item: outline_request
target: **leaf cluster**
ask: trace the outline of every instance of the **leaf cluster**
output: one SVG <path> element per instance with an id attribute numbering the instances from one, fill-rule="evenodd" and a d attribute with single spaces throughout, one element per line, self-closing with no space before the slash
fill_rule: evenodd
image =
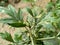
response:
<path id="1" fill-rule="evenodd" d="M 26 30 L 23 32 L 18 33 L 20 34 L 15 34 L 13 40 L 11 34 L 7 33 L 9 32 L 1 33 L 0 32 L 1 37 L 6 40 L 11 42 L 13 43 L 8 45 L 60 45 L 60 23 L 59 25 L 60 21 L 60 0 L 57 0 L 55 3 L 51 1 L 49 2 L 46 8 L 46 13 L 42 8 L 35 6 L 31 8 L 27 7 L 26 9 L 25 7 L 27 14 L 27 16 L 26 21 L 23 20 L 24 18 L 22 14 L 23 14 L 23 11 L 21 10 L 24 10 L 19 8 L 19 10 L 17 12 L 13 6 L 9 5 L 8 6 L 7 8 L 1 7 L 0 8 L 0 12 L 5 13 L 9 16 L 8 18 L 0 19 L 0 22 L 3 23 L 8 24 L 10 26 L 17 28 L 21 27 L 25 27 Z"/>

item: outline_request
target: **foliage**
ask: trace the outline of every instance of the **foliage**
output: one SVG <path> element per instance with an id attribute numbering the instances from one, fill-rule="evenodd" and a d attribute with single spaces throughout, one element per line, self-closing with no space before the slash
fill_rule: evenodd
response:
<path id="1" fill-rule="evenodd" d="M 9 16 L 8 18 L 0 19 L 0 22 L 3 23 L 8 24 L 8 25 L 16 28 L 25 27 L 26 30 L 22 32 L 21 31 L 18 35 L 17 33 L 13 35 L 15 36 L 12 38 L 11 34 L 7 33 L 9 32 L 1 33 L 0 32 L 0 36 L 4 39 L 8 41 L 12 42 L 12 44 L 7 44 L 10 45 L 60 45 L 60 23 L 59 25 L 60 21 L 60 0 L 57 0 L 55 3 L 51 1 L 49 2 L 46 8 L 46 12 L 42 9 L 41 8 L 34 5 L 32 8 L 27 7 L 26 10 L 27 14 L 27 18 L 25 22 L 24 19 L 24 18 L 22 14 L 23 14 L 23 11 L 21 10 L 24 10 L 19 8 L 19 10 L 17 12 L 13 6 L 9 5 L 8 6 L 7 8 L 1 7 L 0 8 L 0 12 L 5 13 Z"/>
<path id="2" fill-rule="evenodd" d="M 0 22 L 1 22 L 5 23 L 14 27 L 22 27 L 26 26 L 24 23 L 22 13 L 21 9 L 19 8 L 18 12 L 16 12 L 15 8 L 10 5 L 9 4 L 8 9 L 3 7 L 0 7 L 1 10 L 0 11 L 5 13 L 9 15 L 10 17 L 9 18 L 1 19 Z M 16 24 L 16 25 L 15 26 L 15 24 Z"/>
<path id="3" fill-rule="evenodd" d="M 6 6 L 8 2 L 8 0 L 0 0 L 0 6 Z"/>

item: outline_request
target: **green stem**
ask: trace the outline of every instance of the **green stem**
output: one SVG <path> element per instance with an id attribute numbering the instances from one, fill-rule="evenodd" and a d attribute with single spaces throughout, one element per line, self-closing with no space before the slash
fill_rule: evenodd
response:
<path id="1" fill-rule="evenodd" d="M 36 40 L 47 40 L 56 39 L 60 40 L 60 37 L 57 37 L 53 36 L 53 37 L 41 38 Z"/>
<path id="2" fill-rule="evenodd" d="M 35 45 L 34 40 L 32 35 L 31 30 L 26 27 L 25 27 L 29 33 L 32 45 Z"/>
<path id="3" fill-rule="evenodd" d="M 52 37 L 42 38 L 36 40 L 46 40 L 55 39 L 57 37 L 54 36 Z"/>
<path id="4" fill-rule="evenodd" d="M 32 36 L 30 34 L 30 37 L 32 45 L 35 45 L 34 41 Z"/>

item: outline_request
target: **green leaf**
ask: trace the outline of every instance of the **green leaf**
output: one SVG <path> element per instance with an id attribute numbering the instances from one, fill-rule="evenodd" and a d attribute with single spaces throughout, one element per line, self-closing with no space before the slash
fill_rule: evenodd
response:
<path id="1" fill-rule="evenodd" d="M 17 20 L 18 20 L 16 16 L 17 14 L 15 9 L 12 5 L 8 5 L 8 8 L 9 10 L 15 18 Z"/>
<path id="2" fill-rule="evenodd" d="M 6 18 L 4 19 L 0 19 L 0 22 L 3 23 L 7 24 L 13 27 L 25 27 L 26 25 L 26 24 L 22 22 L 18 22 L 14 20 L 11 18 Z"/>
<path id="3" fill-rule="evenodd" d="M 53 40 L 47 40 L 43 41 L 44 43 L 44 45 L 59 45 L 58 41 L 55 39 L 51 39 Z"/>
<path id="4" fill-rule="evenodd" d="M 31 28 L 34 24 L 34 20 L 33 17 L 30 16 L 32 15 L 28 15 L 27 18 L 27 22 L 30 28 L 31 25 Z"/>
<path id="5" fill-rule="evenodd" d="M 2 23 L 7 23 L 5 24 L 9 23 L 13 23 L 15 21 L 11 18 L 7 18 L 3 19 L 0 19 L 1 24 Z"/>
<path id="6" fill-rule="evenodd" d="M 47 15 L 43 12 L 42 14 L 36 17 L 37 19 L 38 17 L 38 22 L 41 22 L 46 16 Z"/>
<path id="7" fill-rule="evenodd" d="M 22 42 L 22 35 L 17 34 L 13 35 L 16 36 L 14 38 L 15 42 L 18 42 L 18 44 L 21 40 Z"/>
<path id="8" fill-rule="evenodd" d="M 27 8 L 28 13 L 33 17 L 34 17 L 32 10 L 29 8 Z"/>
<path id="9" fill-rule="evenodd" d="M 3 13 L 7 14 L 7 15 L 16 20 L 17 20 L 10 10 L 8 8 L 0 7 L 0 12 Z"/>
<path id="10" fill-rule="evenodd" d="M 0 33 L 1 38 L 8 41 L 13 42 L 14 42 L 10 33 L 6 32 L 4 33 Z"/>
<path id="11" fill-rule="evenodd" d="M 53 2 L 49 2 L 46 7 L 47 8 L 47 12 L 52 11 L 53 5 L 54 5 Z"/>
<path id="12" fill-rule="evenodd" d="M 60 3 L 57 3 L 56 6 L 56 8 L 60 10 Z"/>
<path id="13" fill-rule="evenodd" d="M 11 18 L 1 19 L 0 22 L 6 23 L 7 24 L 13 27 L 25 27 L 27 25 L 23 22 L 23 18 L 22 13 L 20 9 L 19 9 L 17 14 L 16 11 L 14 7 L 10 5 L 8 5 L 8 9 L 3 7 L 0 7 L 0 12 L 8 14 Z"/>
<path id="14" fill-rule="evenodd" d="M 8 10 L 15 16 L 16 15 L 16 11 L 14 7 L 12 5 L 8 5 Z"/>
<path id="15" fill-rule="evenodd" d="M 7 24 L 13 27 L 25 27 L 26 25 L 27 24 L 20 22 L 22 23 L 17 22 L 15 23 L 9 23 Z"/>
<path id="16" fill-rule="evenodd" d="M 18 20 L 24 21 L 23 20 L 23 18 L 21 9 L 19 8 L 17 16 Z"/>
<path id="17" fill-rule="evenodd" d="M 35 8 L 32 8 L 33 13 L 35 17 L 38 16 L 43 13 L 43 12 L 42 8 L 35 6 L 33 7 Z"/>
<path id="18" fill-rule="evenodd" d="M 42 27 L 43 26 L 39 24 L 35 26 L 37 27 L 36 28 L 40 30 Z"/>

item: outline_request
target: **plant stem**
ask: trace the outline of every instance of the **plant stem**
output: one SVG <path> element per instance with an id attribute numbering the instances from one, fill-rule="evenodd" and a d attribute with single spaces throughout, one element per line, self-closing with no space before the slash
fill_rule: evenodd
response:
<path id="1" fill-rule="evenodd" d="M 25 27 L 29 33 L 32 45 L 35 45 L 34 40 L 32 35 L 31 30 L 26 27 Z"/>
<path id="2" fill-rule="evenodd" d="M 57 37 L 57 39 L 54 35 L 54 37 L 42 38 L 36 40 L 47 40 L 56 39 L 60 40 L 60 37 Z"/>
<path id="3" fill-rule="evenodd" d="M 57 37 L 54 36 L 52 37 L 42 38 L 36 40 L 46 40 L 55 39 Z"/>
<path id="4" fill-rule="evenodd" d="M 35 45 L 34 41 L 32 36 L 30 34 L 30 37 L 32 45 Z"/>

